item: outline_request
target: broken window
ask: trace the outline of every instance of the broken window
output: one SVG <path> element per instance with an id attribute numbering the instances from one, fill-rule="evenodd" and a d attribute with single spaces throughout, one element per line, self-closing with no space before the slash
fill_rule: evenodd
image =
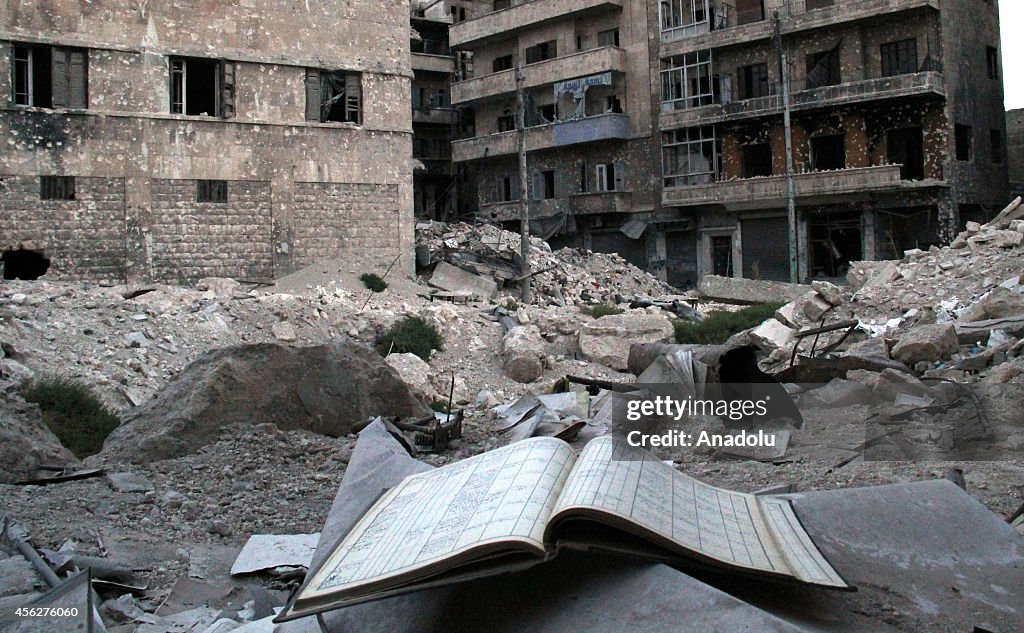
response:
<path id="1" fill-rule="evenodd" d="M 990 129 L 990 140 L 991 160 L 993 163 L 1000 164 L 1005 160 L 1002 131 L 998 129 Z"/>
<path id="2" fill-rule="evenodd" d="M 810 151 L 812 167 L 815 171 L 845 169 L 845 138 L 843 134 L 836 134 L 832 135 L 819 135 L 810 139 Z"/>
<path id="3" fill-rule="evenodd" d="M 557 108 L 556 104 L 545 104 L 537 107 L 537 112 L 541 119 L 540 124 L 549 123 L 553 122 L 557 120 Z"/>
<path id="4" fill-rule="evenodd" d="M 498 183 L 497 202 L 510 202 L 518 199 L 518 191 L 516 179 L 511 176 L 504 176 L 499 179 Z"/>
<path id="5" fill-rule="evenodd" d="M 540 43 L 525 49 L 526 64 L 530 64 L 555 58 L 557 55 L 557 40 L 551 40 Z"/>
<path id="6" fill-rule="evenodd" d="M 505 114 L 497 117 L 497 132 L 506 132 L 516 130 L 515 116 L 511 114 Z"/>
<path id="7" fill-rule="evenodd" d="M 829 51 L 813 53 L 807 56 L 806 60 L 807 82 L 807 89 L 812 89 L 824 86 L 841 84 L 841 76 L 838 44 L 837 47 Z"/>
<path id="8" fill-rule="evenodd" d="M 467 18 L 466 8 L 464 6 L 452 5 L 450 8 L 450 13 L 452 17 L 454 23 L 465 21 Z"/>
<path id="9" fill-rule="evenodd" d="M 601 192 L 621 191 L 625 189 L 624 181 L 625 173 L 624 163 L 620 162 L 614 162 L 614 163 L 598 164 L 595 171 L 596 181 L 596 191 Z"/>
<path id="10" fill-rule="evenodd" d="M 599 31 L 597 35 L 598 39 L 598 47 L 615 46 L 619 46 L 619 28 L 609 29 L 610 30 Z"/>
<path id="11" fill-rule="evenodd" d="M 737 22 L 740 25 L 763 20 L 765 15 L 764 8 L 764 0 L 736 0 Z"/>
<path id="12" fill-rule="evenodd" d="M 535 173 L 534 188 L 534 199 L 552 199 L 556 197 L 556 170 L 546 170 Z"/>
<path id="13" fill-rule="evenodd" d="M 891 76 L 918 72 L 916 38 L 882 44 L 880 48 L 881 52 L 881 68 L 882 76 Z"/>
<path id="14" fill-rule="evenodd" d="M 192 116 L 208 116 L 228 118 L 233 117 L 235 113 L 234 94 L 235 90 L 235 63 L 199 58 L 171 57 L 170 62 L 170 113 Z"/>
<path id="15" fill-rule="evenodd" d="M 662 60 L 662 103 L 670 104 L 669 109 L 683 109 L 713 104 L 717 101 L 712 73 L 712 54 L 710 50 L 702 50 Z"/>
<path id="16" fill-rule="evenodd" d="M 747 178 L 772 175 L 772 157 L 771 148 L 769 143 L 754 143 L 742 146 L 742 177 Z"/>
<path id="17" fill-rule="evenodd" d="M 1000 67 L 998 49 L 987 45 L 986 50 L 987 74 L 989 79 L 998 80 L 1000 76 Z"/>
<path id="18" fill-rule="evenodd" d="M 810 277 L 840 278 L 846 275 L 849 269 L 850 262 L 862 260 L 862 222 L 860 212 L 850 212 L 814 213 L 808 214 L 808 261 Z"/>
<path id="19" fill-rule="evenodd" d="M 708 24 L 709 0 L 662 0 L 659 4 L 661 31 L 669 31 L 680 28 L 687 28 L 694 29 L 697 25 Z"/>
<path id="20" fill-rule="evenodd" d="M 957 160 L 962 161 L 970 161 L 972 158 L 972 127 L 967 125 L 956 124 L 954 128 L 955 134 L 955 155 Z"/>
<path id="21" fill-rule="evenodd" d="M 673 130 L 663 135 L 663 166 L 664 186 L 669 187 L 686 186 L 712 183 L 718 179 L 722 169 L 721 140 L 717 138 L 714 126 L 699 127 Z"/>
<path id="22" fill-rule="evenodd" d="M 74 176 L 40 176 L 40 200 L 74 200 L 76 196 L 75 184 L 75 180 Z"/>
<path id="23" fill-rule="evenodd" d="M 623 111 L 619 97 L 616 95 L 607 95 L 605 102 L 605 111 L 613 113 L 622 113 Z"/>
<path id="24" fill-rule="evenodd" d="M 87 108 L 87 52 L 81 49 L 15 44 L 12 51 L 13 73 L 13 103 L 18 105 L 48 108 Z"/>
<path id="25" fill-rule="evenodd" d="M 920 126 L 892 129 L 887 132 L 887 153 L 888 161 L 892 164 L 899 164 L 901 168 L 901 180 L 924 180 L 924 170 L 923 132 Z"/>
<path id="26" fill-rule="evenodd" d="M 767 63 L 759 63 L 740 67 L 736 71 L 739 79 L 739 99 L 748 99 L 766 96 L 769 94 L 768 71 Z"/>
<path id="27" fill-rule="evenodd" d="M 202 203 L 227 203 L 228 199 L 227 181 L 223 180 L 197 180 L 197 190 L 196 201 Z"/>
<path id="28" fill-rule="evenodd" d="M 306 69 L 306 117 L 308 121 L 331 122 L 345 122 L 358 124 L 362 122 L 361 73 L 338 70 L 334 71 L 315 69 Z"/>
<path id="29" fill-rule="evenodd" d="M 511 69 L 513 66 L 513 55 L 509 54 L 501 56 L 495 58 L 492 63 L 492 72 L 499 72 Z"/>
<path id="30" fill-rule="evenodd" d="M 43 276 L 47 271 L 50 265 L 50 260 L 44 256 L 41 252 L 19 248 L 19 249 L 5 251 L 0 259 L 3 263 L 3 279 L 8 280 L 35 280 Z"/>

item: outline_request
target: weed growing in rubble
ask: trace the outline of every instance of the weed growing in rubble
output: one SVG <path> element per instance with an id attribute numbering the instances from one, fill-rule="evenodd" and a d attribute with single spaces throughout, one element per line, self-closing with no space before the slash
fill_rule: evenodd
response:
<path id="1" fill-rule="evenodd" d="M 360 279 L 366 288 L 376 293 L 382 292 L 387 289 L 388 285 L 384 279 L 375 273 L 363 273 L 360 277 Z"/>
<path id="2" fill-rule="evenodd" d="M 396 323 L 383 334 L 376 345 L 378 350 L 383 357 L 390 353 L 412 353 L 425 361 L 429 361 L 431 351 L 435 349 L 441 349 L 442 338 L 435 326 L 421 317 L 415 316 L 409 316 Z"/>
<path id="3" fill-rule="evenodd" d="M 604 304 L 596 304 L 591 306 L 589 311 L 592 317 L 597 318 L 608 315 L 613 315 L 622 314 L 624 310 L 616 306 Z"/>
<path id="4" fill-rule="evenodd" d="M 766 320 L 774 315 L 775 311 L 784 305 L 783 303 L 768 303 L 751 306 L 734 312 L 718 311 L 710 313 L 704 321 L 696 322 L 681 320 L 674 321 L 675 341 L 682 344 L 721 344 L 734 334 L 759 325 Z"/>
<path id="5" fill-rule="evenodd" d="M 80 459 L 99 452 L 105 439 L 120 423 L 118 416 L 99 399 L 88 386 L 71 378 L 56 376 L 46 376 L 29 382 L 22 394 L 26 401 L 38 404 L 42 412 L 44 421 L 65 447 Z"/>

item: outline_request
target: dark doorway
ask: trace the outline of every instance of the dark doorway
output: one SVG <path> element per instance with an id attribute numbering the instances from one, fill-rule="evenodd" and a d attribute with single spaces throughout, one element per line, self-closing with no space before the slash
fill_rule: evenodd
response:
<path id="1" fill-rule="evenodd" d="M 727 235 L 725 236 L 711 236 L 711 260 L 713 274 L 721 276 L 730 277 L 733 275 L 732 256 L 732 237 Z"/>
<path id="2" fill-rule="evenodd" d="M 758 143 L 742 146 L 742 177 L 747 178 L 772 175 L 772 157 L 770 144 L 766 143 Z"/>
<path id="3" fill-rule="evenodd" d="M 813 278 L 840 278 L 846 275 L 851 261 L 859 261 L 863 259 L 861 218 L 859 212 L 851 212 L 815 214 L 810 217 L 808 225 L 809 237 L 809 276 Z"/>
<path id="4" fill-rule="evenodd" d="M 47 272 L 51 261 L 38 251 L 19 249 L 5 251 L 1 258 L 4 265 L 4 280 L 36 280 Z"/>
<path id="5" fill-rule="evenodd" d="M 924 166 L 923 135 L 921 127 L 908 127 L 889 130 L 887 137 L 887 155 L 890 163 L 901 165 L 901 180 L 924 180 Z"/>
<path id="6" fill-rule="evenodd" d="M 811 140 L 811 156 L 813 169 L 817 171 L 845 169 L 845 140 L 843 134 L 815 136 Z"/>

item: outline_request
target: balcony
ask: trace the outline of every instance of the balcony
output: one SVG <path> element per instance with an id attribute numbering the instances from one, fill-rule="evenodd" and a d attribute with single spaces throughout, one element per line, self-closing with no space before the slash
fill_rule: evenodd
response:
<path id="1" fill-rule="evenodd" d="M 449 31 L 450 46 L 464 48 L 470 46 L 477 46 L 488 40 L 505 38 L 514 33 L 564 17 L 597 13 L 614 9 L 621 9 L 623 0 L 530 0 L 513 6 L 452 25 Z"/>
<path id="2" fill-rule="evenodd" d="M 449 158 L 434 156 L 414 156 L 414 159 L 422 163 L 422 168 L 417 167 L 414 171 L 414 175 L 445 176 L 450 176 L 452 173 L 452 164 Z"/>
<path id="3" fill-rule="evenodd" d="M 606 113 L 575 120 L 559 122 L 527 128 L 526 143 L 528 152 L 591 142 L 629 138 L 629 118 L 627 114 Z M 457 163 L 518 152 L 518 131 L 509 131 L 452 142 L 452 160 Z"/>
<path id="4" fill-rule="evenodd" d="M 414 52 L 412 54 L 411 64 L 413 71 L 420 71 L 450 74 L 454 73 L 454 60 L 450 55 L 430 54 Z"/>
<path id="5" fill-rule="evenodd" d="M 431 107 L 424 107 L 418 108 L 414 107 L 412 111 L 412 120 L 413 124 L 448 125 L 452 125 L 453 121 L 453 111 L 451 108 Z"/>
<path id="6" fill-rule="evenodd" d="M 660 32 L 662 44 L 659 56 L 666 57 L 709 48 L 718 48 L 746 44 L 759 40 L 771 38 L 774 27 L 772 16 L 768 13 L 763 20 L 742 24 L 737 23 L 736 12 L 729 7 L 721 8 L 727 3 L 713 2 L 712 17 L 707 21 Z M 807 10 L 805 0 L 785 0 L 779 11 L 782 20 L 781 29 L 783 35 L 830 26 L 837 24 L 927 7 L 939 10 L 941 0 L 857 0 L 837 2 L 831 7 Z"/>
<path id="7" fill-rule="evenodd" d="M 702 205 L 723 205 L 729 210 L 737 210 L 784 206 L 787 192 L 786 178 L 782 176 L 765 177 L 722 181 L 707 184 L 677 187 L 666 187 L 663 191 L 663 205 L 679 207 Z M 943 185 L 942 181 L 901 181 L 899 164 L 796 174 L 794 180 L 796 197 L 804 202 L 825 201 L 831 196 Z"/>
<path id="8" fill-rule="evenodd" d="M 877 78 L 817 88 L 798 90 L 790 94 L 791 110 L 795 112 L 886 99 L 930 94 L 945 97 L 944 75 L 938 72 L 923 72 L 919 73 Z M 672 110 L 660 113 L 660 129 L 668 130 L 749 118 L 754 118 L 781 114 L 783 110 L 781 95 L 775 95 L 679 110 Z"/>
<path id="9" fill-rule="evenodd" d="M 524 87 L 529 88 L 542 86 L 571 78 L 611 71 L 625 71 L 625 52 L 622 48 L 608 46 L 589 50 L 528 65 L 523 68 Z M 461 103 L 515 92 L 515 69 L 510 69 L 481 76 L 454 83 L 451 88 L 452 103 Z"/>
<path id="10" fill-rule="evenodd" d="M 570 208 L 575 215 L 586 215 L 629 212 L 632 206 L 631 201 L 632 193 L 627 191 L 614 191 L 610 192 L 598 192 L 578 193 L 570 196 Z"/>

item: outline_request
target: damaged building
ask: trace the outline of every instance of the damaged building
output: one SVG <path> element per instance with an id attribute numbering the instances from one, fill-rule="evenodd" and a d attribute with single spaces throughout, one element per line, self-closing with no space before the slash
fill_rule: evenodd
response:
<path id="1" fill-rule="evenodd" d="M 324 257 L 346 257 L 385 267 L 401 253 L 412 252 L 412 129 L 407 102 L 411 78 L 407 4 L 395 2 L 355 2 L 341 10 L 331 3 L 302 3 L 285 11 L 263 0 L 244 3 L 214 2 L 190 11 L 176 5 L 131 4 L 99 0 L 84 4 L 4 2 L 0 22 L 0 91 L 5 95 L 0 114 L 0 133 L 4 138 L 0 185 L 0 241 L 6 278 L 33 278 L 43 273 L 66 279 L 187 282 L 210 276 L 269 279 Z M 400 265 L 412 271 L 411 256 Z"/>
<path id="2" fill-rule="evenodd" d="M 678 284 L 708 273 L 775 280 L 791 279 L 786 148 L 790 144 L 797 227 L 797 279 L 843 277 L 851 261 L 899 257 L 903 250 L 947 242 L 967 220 L 987 220 L 1001 208 L 1007 196 L 1006 142 L 996 2 L 942 3 L 932 0 L 877 2 L 745 0 L 663 0 L 659 5 L 661 82 L 659 126 L 663 151 L 663 205 L 696 219 L 692 260 L 669 257 L 667 276 Z M 782 94 L 782 59 L 788 76 L 788 94 Z M 791 121 L 787 140 L 786 109 Z"/>
<path id="3" fill-rule="evenodd" d="M 517 222 L 521 195 L 529 199 L 531 228 L 557 246 L 582 246 L 598 252 L 616 252 L 632 263 L 645 267 L 649 264 L 645 225 L 634 220 L 657 209 L 660 192 L 656 170 L 658 150 L 651 132 L 650 63 L 648 33 L 652 24 L 648 4 L 639 0 L 543 0 L 519 3 L 498 0 L 492 4 L 477 3 L 477 14 L 450 27 L 451 44 L 470 60 L 459 80 L 452 85 L 452 102 L 467 109 L 471 118 L 452 147 L 453 162 L 478 171 L 479 215 L 488 221 Z M 517 100 L 517 68 L 521 68 L 526 130 L 527 191 L 521 192 L 518 163 Z"/>

